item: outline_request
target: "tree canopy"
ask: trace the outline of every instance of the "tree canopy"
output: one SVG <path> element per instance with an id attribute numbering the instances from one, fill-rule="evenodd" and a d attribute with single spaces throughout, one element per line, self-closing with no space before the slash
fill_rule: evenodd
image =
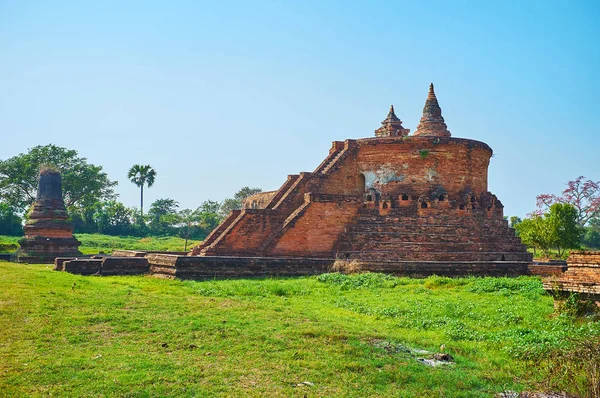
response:
<path id="1" fill-rule="evenodd" d="M 140 213 L 143 217 L 143 191 L 144 185 L 150 187 L 154 184 L 156 175 L 156 171 L 149 165 L 141 165 L 137 164 L 132 166 L 128 172 L 128 177 L 132 183 L 140 187 Z"/>
<path id="2" fill-rule="evenodd" d="M 541 249 L 547 256 L 551 248 L 557 249 L 559 258 L 564 255 L 566 249 L 572 249 L 580 247 L 580 227 L 577 222 L 577 210 L 573 205 L 561 203 L 556 203 L 551 205 L 547 212 L 542 215 L 534 214 L 529 218 L 523 220 L 515 225 L 523 243 L 535 249 Z"/>
<path id="3" fill-rule="evenodd" d="M 549 208 L 552 204 L 559 203 L 571 204 L 577 210 L 577 221 L 579 225 L 584 226 L 592 219 L 600 216 L 600 181 L 596 182 L 589 180 L 585 180 L 585 176 L 581 176 L 576 179 L 567 183 L 567 187 L 559 196 L 552 194 L 541 194 L 536 197 L 538 210 L 538 214 Z"/>
<path id="4" fill-rule="evenodd" d="M 34 201 L 36 196 L 39 168 L 44 165 L 50 165 L 56 167 L 61 173 L 62 177 L 63 195 L 67 208 L 84 206 L 104 200 L 114 199 L 115 195 L 113 187 L 117 185 L 117 181 L 111 181 L 106 174 L 102 171 L 102 167 L 87 163 L 87 159 L 78 156 L 77 151 L 50 144 L 49 145 L 32 147 L 26 154 L 22 153 L 9 159 L 0 161 L 0 200 L 19 212 L 24 212 Z"/>
<path id="5" fill-rule="evenodd" d="M 237 192 L 235 193 L 233 198 L 229 198 L 225 199 L 221 205 L 219 213 L 223 217 L 227 216 L 231 210 L 241 209 L 244 199 L 254 194 L 262 192 L 262 189 L 258 188 L 251 188 L 246 186 L 242 188 Z"/>

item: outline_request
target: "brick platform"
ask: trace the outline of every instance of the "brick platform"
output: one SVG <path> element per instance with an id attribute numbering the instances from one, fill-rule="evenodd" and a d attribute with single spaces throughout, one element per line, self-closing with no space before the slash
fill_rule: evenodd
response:
<path id="1" fill-rule="evenodd" d="M 90 258 L 77 258 L 61 257 L 55 258 L 54 266 L 54 270 L 59 271 L 63 271 L 75 274 L 88 275 L 99 275 L 103 276 L 116 275 L 141 275 L 146 273 L 150 270 L 147 258 L 132 256 L 126 257 L 104 256 Z"/>
<path id="2" fill-rule="evenodd" d="M 600 301 L 600 252 L 596 251 L 573 251 L 570 255 L 567 261 L 568 267 L 567 271 L 559 277 L 546 279 L 543 284 L 545 289 L 551 293 L 561 295 L 565 295 L 573 292 L 579 294 L 581 298 L 594 300 L 595 301 Z"/>
<path id="3" fill-rule="evenodd" d="M 334 259 L 312 258 L 241 257 L 213 256 L 184 256 L 157 254 L 150 254 L 146 256 L 150 265 L 150 274 L 159 277 L 175 277 L 185 279 L 219 279 L 249 277 L 284 276 L 296 276 L 313 275 L 328 272 L 335 261 Z M 492 262 L 488 261 L 480 262 L 404 261 L 386 261 L 370 262 L 361 262 L 361 271 L 389 273 L 398 276 L 424 277 L 432 275 L 453 276 L 516 276 L 526 274 L 528 262 Z"/>

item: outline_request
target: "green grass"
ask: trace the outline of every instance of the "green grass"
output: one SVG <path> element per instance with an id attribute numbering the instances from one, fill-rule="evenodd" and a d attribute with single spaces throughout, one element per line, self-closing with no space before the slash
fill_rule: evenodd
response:
<path id="1" fill-rule="evenodd" d="M 0 253 L 7 253 L 14 252 L 19 246 L 18 241 L 21 237 L 8 236 L 0 235 Z"/>
<path id="2" fill-rule="evenodd" d="M 333 274 L 301 278 L 216 281 L 178 281 L 139 277 L 85 277 L 52 271 L 49 266 L 0 263 L 0 396 L 199 396 L 364 397 L 368 396 L 433 397 L 486 397 L 504 390 L 536 389 L 542 376 L 533 370 L 527 354 L 560 346 L 571 336 L 587 336 L 588 340 L 600 337 L 600 323 L 591 319 L 575 322 L 563 316 L 553 316 L 553 300 L 543 292 L 539 278 L 478 278 L 456 279 L 433 277 L 421 280 L 374 274 L 349 275 Z M 437 352 L 442 343 L 457 363 L 447 367 L 431 368 L 419 363 L 406 347 Z M 307 380 L 315 385 L 295 386 Z"/>
<path id="3" fill-rule="evenodd" d="M 124 237 L 95 234 L 75 234 L 75 237 L 81 242 L 80 251 L 84 254 L 96 254 L 100 252 L 109 253 L 116 249 L 157 251 L 183 251 L 185 240 L 178 237 L 149 237 L 145 238 L 133 237 Z M 17 249 L 19 237 L 5 236 L 0 236 L 0 252 L 11 252 Z M 188 241 L 188 250 L 189 250 L 201 241 Z"/>

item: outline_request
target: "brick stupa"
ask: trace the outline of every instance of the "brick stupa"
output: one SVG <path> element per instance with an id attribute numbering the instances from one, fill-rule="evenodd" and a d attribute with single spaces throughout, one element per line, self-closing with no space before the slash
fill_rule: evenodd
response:
<path id="1" fill-rule="evenodd" d="M 187 256 L 149 255 L 154 273 L 193 278 L 274 275 L 298 275 L 325 272 L 336 259 L 358 260 L 365 270 L 415 276 L 438 275 L 525 275 L 533 258 L 503 217 L 503 206 L 500 200 L 488 190 L 488 167 L 493 150 L 486 144 L 475 140 L 452 137 L 447 127 L 432 84 L 430 88 L 419 124 L 413 135 L 409 135 L 392 107 L 373 137 L 333 142 L 329 154 L 314 171 L 290 175 L 279 190 L 254 195 L 246 199 L 242 209 L 234 211 L 198 246 Z"/>
<path id="2" fill-rule="evenodd" d="M 19 241 L 21 248 L 16 254 L 17 262 L 40 263 L 53 263 L 56 257 L 82 255 L 78 248 L 81 243 L 72 236 L 73 227 L 65 208 L 62 193 L 61 173 L 50 167 L 44 167 L 40 169 L 36 200 L 29 215 L 29 218 L 24 227 L 25 236 Z"/>

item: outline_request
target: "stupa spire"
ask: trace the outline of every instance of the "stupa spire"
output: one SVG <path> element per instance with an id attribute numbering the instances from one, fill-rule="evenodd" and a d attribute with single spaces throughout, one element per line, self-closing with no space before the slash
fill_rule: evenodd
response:
<path id="1" fill-rule="evenodd" d="M 402 121 L 396 116 L 393 105 L 391 105 L 387 117 L 381 122 L 382 126 L 375 131 L 375 135 L 378 137 L 388 137 L 405 136 L 409 134 L 410 129 L 405 129 L 402 125 Z"/>
<path id="2" fill-rule="evenodd" d="M 430 83 L 429 90 L 425 105 L 423 109 L 423 114 L 417 127 L 417 129 L 414 134 L 416 136 L 437 136 L 448 137 L 451 135 L 447 128 L 435 92 L 433 83 Z"/>

